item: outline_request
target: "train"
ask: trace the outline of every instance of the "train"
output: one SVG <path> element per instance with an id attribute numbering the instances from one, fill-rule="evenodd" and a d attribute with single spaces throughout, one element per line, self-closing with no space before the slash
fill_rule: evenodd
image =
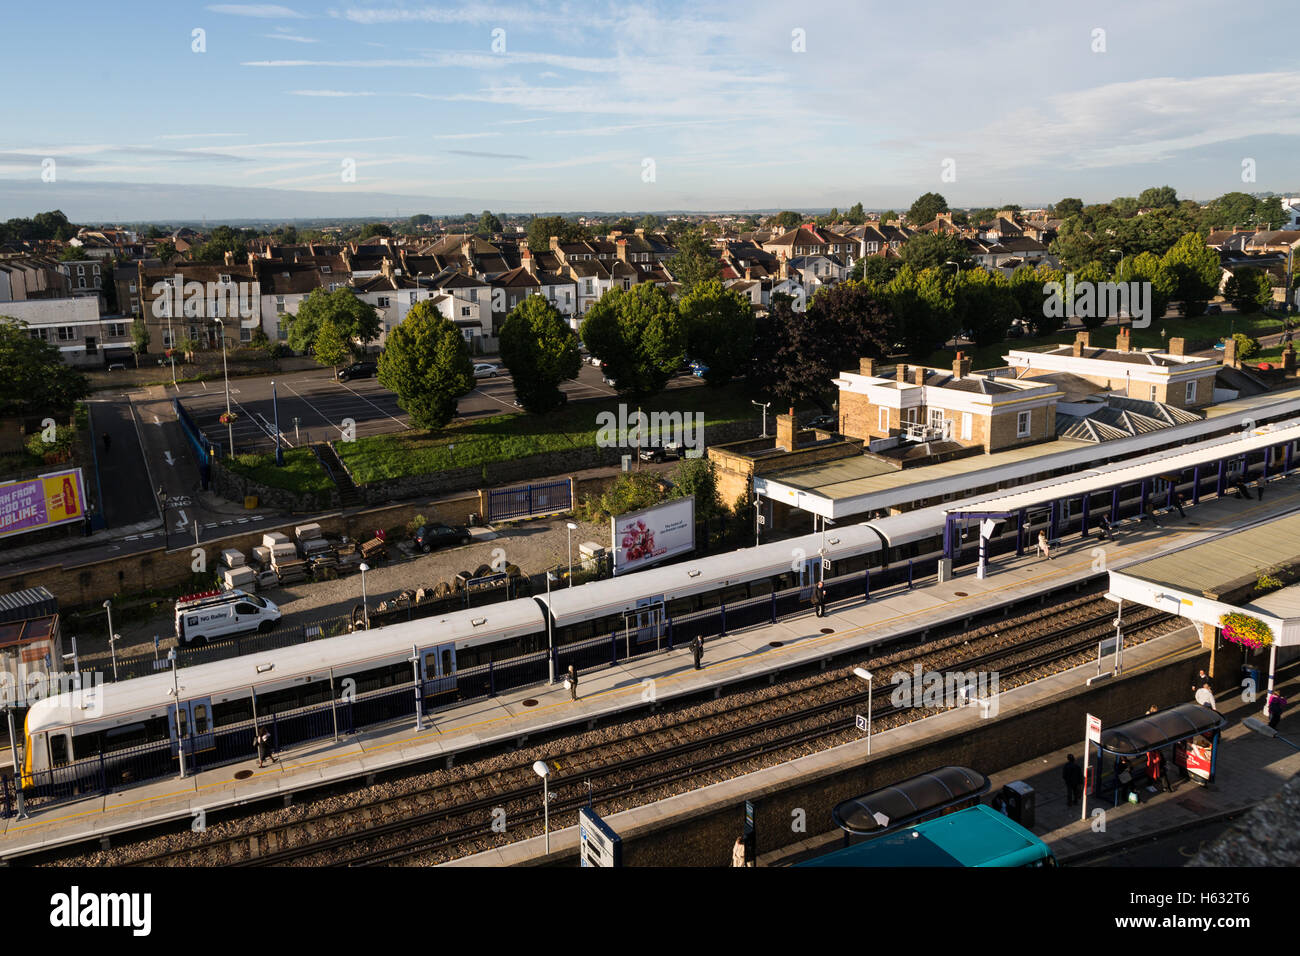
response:
<path id="1" fill-rule="evenodd" d="M 821 578 L 831 601 L 934 574 L 945 555 L 973 559 L 977 522 L 967 522 L 952 539 L 949 514 L 997 498 L 984 494 L 709 557 L 697 557 L 552 592 L 380 627 L 361 635 L 351 634 L 57 695 L 34 703 L 25 720 L 24 786 L 40 773 L 98 757 L 110 767 L 118 755 L 148 751 L 164 761 L 184 754 L 221 761 L 237 754 L 221 752 L 225 729 L 251 730 L 261 720 L 284 726 L 284 739 L 308 739 L 306 729 L 290 733 L 291 722 L 346 694 L 349 727 L 411 714 L 412 686 L 428 709 L 537 683 L 571 663 L 581 670 L 656 649 L 775 620 L 799 610 Z M 1150 478 L 1095 495 L 1091 513 L 1117 523 L 1183 493 L 1209 494 L 1222 479 L 1206 470 L 1195 490 L 1187 473 Z M 1082 509 L 1049 509 L 1046 504 L 1026 509 L 1022 521 L 1004 521 L 987 543 L 991 555 L 1023 547 L 1047 527 L 1058 537 L 1082 529 Z M 1205 456 L 1226 459 L 1238 449 L 1259 450 L 1259 432 L 1204 441 Z M 1230 479 L 1250 478 L 1260 463 L 1247 461 L 1245 450 L 1228 470 Z M 1016 494 L 1060 483 L 1059 478 L 1014 486 Z M 1277 440 L 1286 443 L 1288 465 L 1297 442 L 1289 439 L 1297 420 Z M 1108 469 L 1134 468 L 1131 460 L 1086 472 L 1104 477 Z M 1276 460 L 1282 449 L 1263 449 Z M 318 722 L 310 733 L 325 735 Z"/>

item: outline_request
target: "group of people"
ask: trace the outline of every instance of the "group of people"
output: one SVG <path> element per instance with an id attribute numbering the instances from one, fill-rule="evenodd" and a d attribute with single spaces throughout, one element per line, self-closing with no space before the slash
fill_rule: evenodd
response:
<path id="1" fill-rule="evenodd" d="M 577 701 L 578 674 L 575 665 L 570 664 L 567 670 L 564 682 L 565 688 L 571 693 L 571 700 Z M 702 637 L 697 635 L 691 644 L 691 649 L 695 670 L 700 670 L 702 666 L 702 659 L 704 647 Z"/>

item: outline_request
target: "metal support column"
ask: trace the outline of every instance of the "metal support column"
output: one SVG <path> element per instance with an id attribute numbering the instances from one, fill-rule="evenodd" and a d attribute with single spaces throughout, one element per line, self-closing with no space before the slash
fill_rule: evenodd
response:
<path id="1" fill-rule="evenodd" d="M 1025 520 L 1025 511 L 1022 509 L 1017 512 L 1016 553 L 1018 557 L 1023 557 L 1024 553 L 1024 538 L 1023 531 Z"/>
<path id="2" fill-rule="evenodd" d="M 1225 470 L 1226 464 L 1226 459 L 1220 459 L 1218 463 L 1218 472 L 1216 486 L 1216 495 L 1221 498 L 1224 493 Z"/>
<path id="3" fill-rule="evenodd" d="M 1086 493 L 1082 496 L 1081 505 L 1081 537 L 1086 539 L 1088 537 L 1089 523 L 1089 515 L 1090 493 Z"/>
<path id="4" fill-rule="evenodd" d="M 1193 471 L 1193 480 L 1192 505 L 1199 504 L 1200 490 L 1200 464 L 1194 466 Z"/>

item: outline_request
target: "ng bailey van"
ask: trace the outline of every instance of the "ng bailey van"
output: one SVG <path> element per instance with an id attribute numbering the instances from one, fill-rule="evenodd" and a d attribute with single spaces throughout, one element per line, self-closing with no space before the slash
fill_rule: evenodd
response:
<path id="1" fill-rule="evenodd" d="M 270 631 L 281 618 L 281 612 L 275 604 L 261 597 L 238 590 L 205 592 L 184 597 L 175 603 L 175 631 L 178 641 L 182 643 L 219 638 L 252 631 Z"/>

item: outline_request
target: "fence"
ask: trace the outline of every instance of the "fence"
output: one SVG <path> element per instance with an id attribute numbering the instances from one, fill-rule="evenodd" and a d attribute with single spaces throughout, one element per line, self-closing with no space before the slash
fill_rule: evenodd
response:
<path id="1" fill-rule="evenodd" d="M 302 707 L 261 710 L 253 687 L 252 710 L 257 717 L 182 740 L 187 775 L 252 757 L 255 726 L 268 728 L 277 749 L 422 715 L 462 703 L 493 697 L 504 691 L 543 684 L 552 672 L 561 676 L 571 664 L 579 673 L 683 646 L 698 636 L 706 640 L 741 628 L 770 623 L 809 610 L 810 588 L 797 587 L 664 620 L 663 630 L 649 639 L 628 630 L 458 671 L 450 685 L 444 678 L 406 682 L 360 694 L 336 695 L 333 678 L 319 681 L 318 702 Z M 45 807 L 180 772 L 180 758 L 175 741 L 161 740 L 106 755 L 102 754 L 32 774 L 23 793 L 29 807 Z M 891 586 L 908 588 L 937 571 L 937 558 L 827 578 L 827 601 L 870 597 Z M 15 799 L 12 777 L 0 781 L 0 805 L 6 818 L 14 813 Z M 276 634 L 248 637 L 249 642 L 276 639 Z M 227 646 L 197 649 L 198 653 L 223 651 Z M 244 653 L 266 648 L 247 644 Z M 330 635 L 322 633 L 304 637 L 309 640 Z"/>
<path id="2" fill-rule="evenodd" d="M 572 508 L 572 488 L 569 479 L 545 483 L 522 485 L 488 492 L 488 521 L 496 521 L 514 518 L 565 512 Z"/>
<path id="3" fill-rule="evenodd" d="M 209 487 L 212 453 L 211 443 L 194 422 L 188 411 L 184 407 L 179 398 L 175 398 L 172 403 L 179 422 L 190 444 L 194 448 L 199 465 L 202 483 L 205 490 Z"/>

